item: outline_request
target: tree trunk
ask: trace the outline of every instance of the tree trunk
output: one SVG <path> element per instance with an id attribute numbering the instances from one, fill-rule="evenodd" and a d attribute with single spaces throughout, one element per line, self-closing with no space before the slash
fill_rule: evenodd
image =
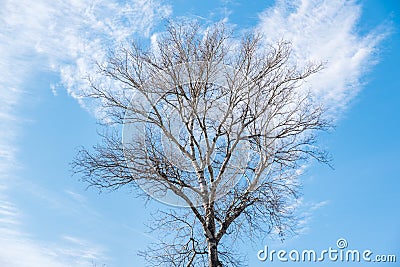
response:
<path id="1" fill-rule="evenodd" d="M 208 257 L 209 267 L 222 267 L 222 263 L 219 261 L 218 254 L 218 242 L 216 238 L 216 228 L 215 221 L 214 206 L 214 202 L 211 202 L 206 208 L 206 220 L 207 228 L 206 233 L 208 249 Z"/>
<path id="2" fill-rule="evenodd" d="M 217 243 L 215 238 L 211 238 L 213 239 L 208 239 L 208 251 L 209 267 L 222 267 L 222 263 L 219 261 L 218 256 L 218 250 Z"/>

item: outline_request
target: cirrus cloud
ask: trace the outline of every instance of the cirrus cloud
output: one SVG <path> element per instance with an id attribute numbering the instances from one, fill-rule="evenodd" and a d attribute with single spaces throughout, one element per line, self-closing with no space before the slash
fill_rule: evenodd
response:
<path id="1" fill-rule="evenodd" d="M 361 35 L 358 30 L 358 24 L 361 14 L 361 6 L 352 0 L 340 0 L 336 1 L 322 0 L 302 0 L 284 1 L 280 0 L 272 7 L 259 14 L 260 21 L 256 28 L 263 33 L 267 42 L 275 42 L 282 39 L 292 42 L 292 58 L 294 63 L 301 67 L 308 62 L 326 62 L 326 68 L 321 72 L 310 78 L 307 85 L 323 102 L 332 114 L 336 114 L 346 108 L 350 100 L 354 98 L 360 90 L 363 84 L 363 78 L 370 68 L 377 63 L 377 50 L 381 41 L 389 32 L 388 28 L 381 25 L 371 31 L 365 35 Z"/>
<path id="2" fill-rule="evenodd" d="M 35 95 L 37 88 L 31 85 L 32 79 L 42 76 L 47 76 L 50 84 L 54 74 L 58 75 L 62 85 L 67 88 L 70 95 L 75 96 L 81 85 L 82 76 L 93 70 L 93 61 L 102 59 L 107 54 L 107 49 L 136 34 L 146 37 L 156 21 L 170 13 L 170 7 L 162 4 L 156 0 L 134 0 L 125 2 L 100 0 L 91 1 L 77 0 L 64 1 L 60 0 L 39 0 L 35 1 L 23 0 L 18 1 L 7 0 L 1 1 L 0 18 L 0 91 L 0 213 L 0 266 L 20 267 L 25 266 L 93 266 L 93 261 L 105 262 L 106 258 L 103 247 L 81 237 L 71 237 L 69 233 L 57 232 L 51 233 L 55 239 L 50 242 L 44 241 L 39 237 L 26 231 L 29 221 L 24 215 L 25 209 L 16 205 L 10 195 L 10 191 L 20 183 L 35 183 L 35 181 L 25 181 L 17 177 L 15 167 L 25 164 L 18 161 L 18 147 L 16 137 L 20 134 L 24 118 L 18 113 L 27 96 Z M 61 207 L 68 207 L 64 202 Z M 55 94 L 57 88 L 53 87 Z"/>

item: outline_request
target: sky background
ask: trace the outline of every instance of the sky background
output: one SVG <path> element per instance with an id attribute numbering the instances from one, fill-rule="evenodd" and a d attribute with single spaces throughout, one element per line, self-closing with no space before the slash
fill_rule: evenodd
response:
<path id="1" fill-rule="evenodd" d="M 268 245 L 272 249 L 310 249 L 321 250 L 336 246 L 336 239 L 346 238 L 350 249 L 370 249 L 376 254 L 397 254 L 398 263 L 293 263 L 284 265 L 303 266 L 400 266 L 400 176 L 399 172 L 400 130 L 400 84 L 399 80 L 400 44 L 400 2 L 396 0 L 331 1 L 327 0 L 255 1 L 222 0 L 218 1 L 178 1 L 56 0 L 0 0 L 0 266 L 18 267 L 23 266 L 103 266 L 143 266 L 145 262 L 135 254 L 157 238 L 147 232 L 144 224 L 149 222 L 151 212 L 164 206 L 158 203 L 145 204 L 126 190 L 100 194 L 79 181 L 79 177 L 71 177 L 70 164 L 79 146 L 90 147 L 98 141 L 97 109 L 95 104 L 78 98 L 79 92 L 87 86 L 83 78 L 89 74 L 95 75 L 94 61 L 102 62 L 108 50 L 135 38 L 151 44 L 163 29 L 166 19 L 186 18 L 197 19 L 205 25 L 222 20 L 233 27 L 236 37 L 246 30 L 259 29 L 270 43 L 283 38 L 293 42 L 293 61 L 300 65 L 309 60 L 327 62 L 327 68 L 307 83 L 325 104 L 336 121 L 336 129 L 320 136 L 320 144 L 332 154 L 334 169 L 312 162 L 301 177 L 303 195 L 299 202 L 298 212 L 304 219 L 299 222 L 300 230 L 298 235 L 290 237 L 284 242 L 267 237 L 255 241 L 254 245 L 238 244 L 247 257 L 249 266 L 281 266 L 283 264 L 257 261 L 257 251 Z"/>

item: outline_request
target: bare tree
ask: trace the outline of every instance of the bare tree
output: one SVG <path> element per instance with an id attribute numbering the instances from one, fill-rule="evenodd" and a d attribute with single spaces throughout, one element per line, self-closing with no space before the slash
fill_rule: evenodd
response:
<path id="1" fill-rule="evenodd" d="M 117 189 L 126 184 L 144 190 L 134 192 L 155 198 L 181 208 L 170 208 L 156 213 L 152 228 L 161 231 L 160 242 L 142 253 L 149 265 L 160 266 L 242 266 L 239 256 L 231 251 L 236 238 L 253 238 L 273 231 L 282 236 L 296 224 L 291 206 L 299 193 L 298 168 L 312 158 L 322 162 L 328 161 L 326 155 L 315 146 L 316 131 L 326 129 L 329 125 L 323 118 L 323 109 L 304 88 L 304 79 L 322 69 L 322 64 L 311 64 L 302 70 L 290 63 L 290 44 L 284 41 L 268 46 L 262 44 L 262 36 L 255 34 L 246 35 L 236 43 L 221 23 L 204 30 L 197 24 L 171 23 L 164 34 L 158 36 L 157 45 L 144 50 L 136 43 L 112 53 L 106 65 L 99 65 L 99 71 L 105 77 L 119 85 L 117 90 L 91 79 L 91 89 L 85 96 L 101 100 L 103 111 L 109 124 L 123 125 L 123 130 L 106 131 L 103 135 L 104 141 L 91 150 L 81 149 L 73 163 L 74 172 L 79 173 L 88 184 L 103 189 Z"/>

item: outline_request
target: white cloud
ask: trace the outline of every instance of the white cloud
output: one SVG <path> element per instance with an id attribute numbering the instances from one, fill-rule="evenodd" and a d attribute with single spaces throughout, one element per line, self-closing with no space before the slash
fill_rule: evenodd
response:
<path id="1" fill-rule="evenodd" d="M 1 17 L 2 29 L 0 33 L 4 43 L 3 48 L 5 55 L 11 56 L 12 61 L 8 63 L 15 61 L 27 71 L 40 69 L 54 72 L 60 75 L 61 82 L 67 89 L 72 96 L 77 96 L 77 92 L 87 85 L 83 79 L 90 73 L 95 74 L 94 61 L 103 61 L 108 51 L 122 42 L 128 42 L 135 36 L 149 37 L 151 29 L 156 22 L 169 15 L 171 11 L 169 6 L 160 4 L 157 0 L 133 0 L 124 2 L 100 0 L 94 1 L 73 0 L 67 1 L 58 0 L 18 1 L 7 0 L 2 4 Z M 18 72 L 14 77 L 22 78 Z M 52 86 L 53 92 L 56 87 Z"/>
<path id="2" fill-rule="evenodd" d="M 314 218 L 315 214 L 318 210 L 322 209 L 330 203 L 328 200 L 325 200 L 317 202 L 309 202 L 311 201 L 306 202 L 303 198 L 300 198 L 296 207 L 298 219 L 296 227 L 296 233 L 299 234 L 304 234 L 309 232 L 310 230 L 310 226 L 311 222 Z"/>
<path id="3" fill-rule="evenodd" d="M 70 190 L 65 190 L 65 194 L 66 192 L 72 199 L 80 204 L 85 204 L 86 202 L 86 198 L 82 195 L 78 193 L 74 192 Z"/>
<path id="4" fill-rule="evenodd" d="M 114 0 L 96 0 L 92 1 L 76 0 L 39 0 L 35 1 L 25 0 L 14 1 L 6 0 L 1 2 L 0 17 L 0 91 L 0 177 L 12 176 L 12 171 L 17 164 L 16 159 L 17 148 L 15 142 L 19 129 L 19 118 L 15 111 L 25 93 L 21 89 L 28 81 L 28 77 L 33 73 L 50 71 L 59 74 L 61 83 L 73 97 L 78 97 L 78 91 L 88 85 L 81 79 L 89 73 L 95 73 L 94 61 L 103 61 L 107 53 L 107 49 L 112 49 L 137 34 L 147 37 L 151 37 L 151 29 L 158 20 L 171 14 L 171 7 L 161 4 L 156 0 L 133 0 L 122 4 Z M 310 80 L 309 86 L 332 108 L 341 110 L 360 89 L 363 75 L 375 62 L 374 51 L 385 33 L 380 33 L 376 30 L 364 36 L 358 35 L 356 26 L 361 13 L 360 6 L 353 1 L 306 0 L 288 1 L 281 0 L 273 7 L 260 14 L 260 22 L 257 27 L 262 30 L 269 41 L 285 38 L 293 42 L 293 58 L 300 63 L 305 60 L 328 61 L 327 69 Z M 0 266 L 25 267 L 27 261 L 30 266 L 80 266 L 88 263 L 89 258 L 103 258 L 101 248 L 79 238 L 64 235 L 64 244 L 45 244 L 24 233 L 21 212 L 5 196 L 8 184 L 2 178 L 1 183 L 6 185 L 0 187 L 0 220 Z M 70 190 L 69 195 L 78 202 L 85 202 L 80 196 Z M 309 209 L 315 210 L 321 203 Z M 57 85 L 51 88 L 55 93 Z"/>
<path id="5" fill-rule="evenodd" d="M 22 235 L 18 232 L 14 232 L 7 229 L 0 228 L 0 232 L 1 236 L 0 241 L 0 245 L 3 249 L 0 253 L 0 266 L 17 267 L 24 267 L 28 264 L 32 267 L 40 267 L 44 266 L 59 267 L 82 266 L 93 266 L 92 263 L 95 262 L 103 263 L 107 260 L 103 255 L 103 249 L 99 247 L 84 241 L 80 243 L 72 243 L 66 239 L 64 244 L 39 244 L 38 241 L 33 240 L 27 236 Z"/>
<path id="6" fill-rule="evenodd" d="M 276 4 L 259 15 L 260 22 L 257 27 L 264 35 L 267 41 L 272 43 L 282 39 L 292 42 L 293 48 L 293 61 L 301 67 L 308 61 L 315 62 L 327 62 L 326 69 L 311 78 L 307 86 L 312 88 L 313 92 L 322 99 L 331 112 L 341 111 L 358 92 L 363 84 L 363 76 L 370 67 L 376 63 L 377 59 L 375 53 L 380 41 L 388 33 L 385 28 L 375 29 L 363 36 L 358 33 L 357 24 L 361 14 L 361 7 L 355 1 L 349 0 L 332 1 L 328 0 L 300 0 L 286 1 L 280 0 Z"/>
<path id="7" fill-rule="evenodd" d="M 77 237 L 62 238 L 55 243 L 43 242 L 32 234 L 25 232 L 23 228 L 27 223 L 22 210 L 15 206 L 6 191 L 14 186 L 15 168 L 19 163 L 16 158 L 18 150 L 16 139 L 21 129 L 20 117 L 18 111 L 26 96 L 35 93 L 23 91 L 33 89 L 30 84 L 35 77 L 52 73 L 59 74 L 62 84 L 66 86 L 70 94 L 74 96 L 82 84 L 81 78 L 93 70 L 93 61 L 104 59 L 108 48 L 116 45 L 121 41 L 125 41 L 136 34 L 148 37 L 155 22 L 170 14 L 170 8 L 161 4 L 156 0 L 134 0 L 121 3 L 116 1 L 98 0 L 91 1 L 79 0 L 39 0 L 35 1 L 25 0 L 5 0 L 1 2 L 0 17 L 0 128 L 0 217 L 0 266 L 20 267 L 29 265 L 33 267 L 38 266 L 92 266 L 92 260 L 100 263 L 105 260 L 103 248 Z M 67 193 L 77 201 L 84 201 L 76 193 Z M 52 86 L 52 90 L 56 92 L 57 86 Z"/>
<path id="8" fill-rule="evenodd" d="M 288 1 L 278 0 L 274 6 L 266 10 L 259 15 L 260 21 L 256 28 L 263 32 L 267 42 L 273 43 L 278 40 L 283 39 L 291 41 L 293 45 L 292 60 L 302 68 L 307 62 L 327 62 L 326 68 L 309 79 L 306 85 L 320 98 L 332 114 L 339 114 L 357 94 L 363 85 L 363 77 L 367 72 L 377 61 L 376 51 L 380 42 L 388 32 L 383 26 L 379 27 L 364 35 L 358 33 L 358 24 L 361 14 L 361 6 L 354 1 L 350 0 L 331 1 L 327 0 L 296 0 Z M 68 38 L 61 40 L 67 44 L 60 45 L 51 44 L 43 51 L 51 51 L 56 47 L 62 47 L 62 56 L 56 51 L 47 54 L 56 59 L 68 58 L 68 64 L 55 63 L 56 69 L 60 71 L 62 83 L 72 95 L 79 98 L 79 91 L 88 86 L 83 78 L 89 74 L 95 76 L 96 70 L 93 64 L 94 60 L 101 62 L 105 59 L 107 48 L 111 50 L 131 37 L 133 32 L 141 32 L 150 39 L 150 43 L 153 47 L 158 34 L 151 35 L 150 28 L 159 17 L 168 16 L 171 12 L 170 7 L 162 6 L 152 1 L 141 1 L 133 5 L 110 5 L 105 9 L 113 10 L 113 16 L 107 15 L 102 15 L 103 4 L 97 4 L 86 9 L 87 18 L 82 20 L 81 15 L 75 15 L 69 20 L 82 22 L 79 26 L 67 26 L 60 23 L 53 26 L 57 33 L 66 31 Z M 132 16 L 136 20 L 129 20 Z"/>
<path id="9" fill-rule="evenodd" d="M 255 28 L 263 34 L 267 44 L 273 44 L 281 40 L 291 41 L 292 45 L 291 63 L 296 64 L 299 68 L 304 67 L 311 62 L 326 62 L 326 68 L 310 78 L 303 88 L 311 89 L 315 96 L 320 99 L 328 110 L 333 119 L 338 119 L 343 111 L 362 88 L 365 80 L 365 76 L 373 65 L 378 61 L 377 52 L 379 44 L 389 31 L 384 25 L 380 25 L 363 35 L 360 33 L 358 24 L 361 16 L 361 6 L 354 0 L 339 0 L 335 1 L 325 0 L 278 0 L 276 4 L 259 14 L 259 23 Z M 309 227 L 315 212 L 330 203 L 326 201 L 315 203 L 305 202 L 301 199 L 291 207 L 299 212 L 299 219 L 297 232 L 301 234 L 310 231 Z M 298 174 L 302 174 L 307 166 L 303 166 L 298 170 Z"/>
<path id="10" fill-rule="evenodd" d="M 104 253 L 104 249 L 100 246 L 79 238 L 62 236 L 57 243 L 52 243 L 39 241 L 32 236 L 26 233 L 22 230 L 24 223 L 24 217 L 22 213 L 6 196 L 4 190 L 0 190 L 0 248 L 0 266 L 17 267 L 23 267 L 28 265 L 33 267 L 46 266 L 56 267 L 79 266 L 92 266 L 92 262 L 100 262 L 104 263 L 107 259 Z"/>
<path id="11" fill-rule="evenodd" d="M 1 199 L 0 202 L 0 225 L 19 225 L 19 223 L 17 219 L 19 215 L 19 213 L 14 205 L 10 202 L 4 199 Z"/>

